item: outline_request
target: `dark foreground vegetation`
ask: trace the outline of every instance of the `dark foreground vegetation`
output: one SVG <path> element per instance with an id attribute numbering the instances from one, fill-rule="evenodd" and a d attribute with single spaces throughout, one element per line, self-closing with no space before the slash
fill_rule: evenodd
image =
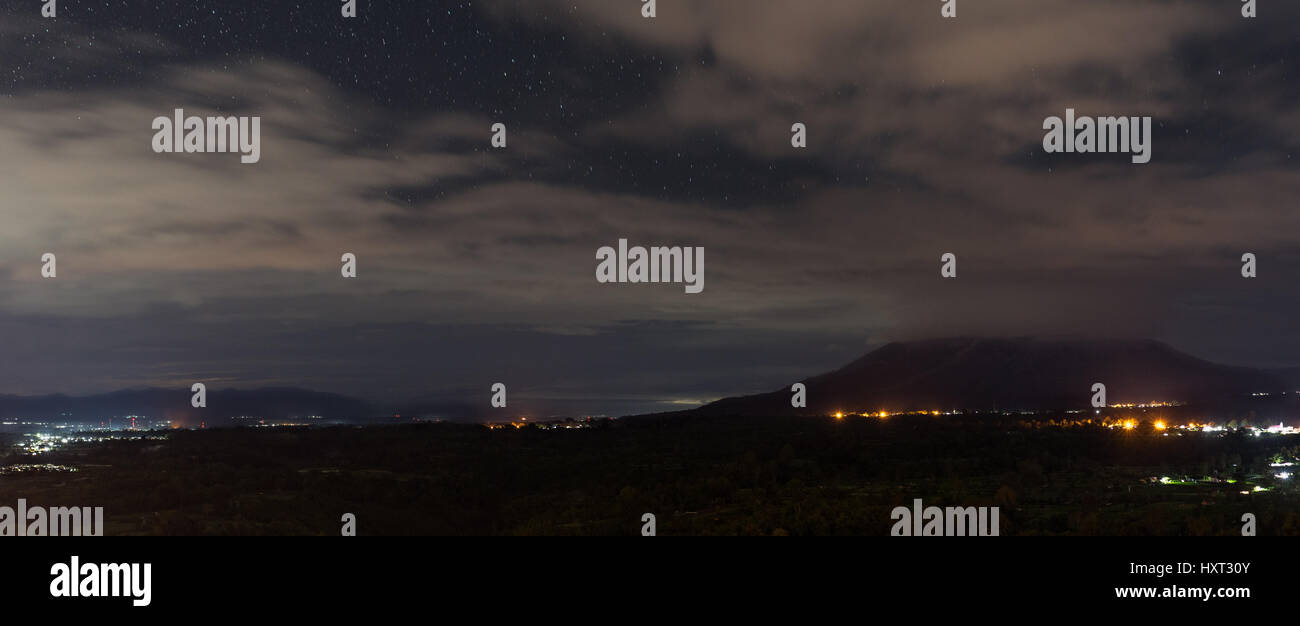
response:
<path id="1" fill-rule="evenodd" d="M 1270 464 L 1293 461 L 1300 452 L 1300 437 L 1213 433 L 1162 433 L 1143 428 L 1129 431 L 1092 426 L 1055 427 L 1002 417 L 910 417 L 880 419 L 688 417 L 644 418 L 594 422 L 590 428 L 563 430 L 436 424 L 372 427 L 256 428 L 169 432 L 165 439 L 82 444 L 31 458 L 7 447 L 0 464 L 45 463 L 75 466 L 76 472 L 25 472 L 0 476 L 0 505 L 13 507 L 19 498 L 41 506 L 104 506 L 107 534 L 213 534 L 338 535 L 343 513 L 356 514 L 358 534 L 523 534 L 638 535 L 643 513 L 656 514 L 658 534 L 889 535 L 892 509 L 920 497 L 927 506 L 999 506 L 1002 535 L 1239 535 L 1244 512 L 1256 515 L 1259 535 L 1300 534 L 1300 492 Z"/>

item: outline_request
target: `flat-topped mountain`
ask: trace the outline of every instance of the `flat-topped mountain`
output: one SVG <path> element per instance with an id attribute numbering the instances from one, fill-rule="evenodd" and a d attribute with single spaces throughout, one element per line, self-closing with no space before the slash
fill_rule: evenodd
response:
<path id="1" fill-rule="evenodd" d="M 1228 366 L 1193 357 L 1154 340 L 1078 340 L 955 338 L 891 343 L 869 353 L 842 368 L 803 380 L 808 392 L 806 409 L 792 409 L 789 386 L 769 393 L 723 399 L 697 409 L 701 413 L 718 415 L 825 414 L 837 411 L 982 410 L 1045 410 L 1089 407 L 1093 383 L 1105 383 L 1109 404 L 1159 401 L 1200 402 L 1253 393 L 1288 391 L 1289 386 L 1278 373 L 1252 368 Z"/>

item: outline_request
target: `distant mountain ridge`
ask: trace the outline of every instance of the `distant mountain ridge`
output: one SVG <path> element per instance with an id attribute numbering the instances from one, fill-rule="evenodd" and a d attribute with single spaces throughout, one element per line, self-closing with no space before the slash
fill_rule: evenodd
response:
<path id="1" fill-rule="evenodd" d="M 317 415 L 324 419 L 347 419 L 368 417 L 373 410 L 365 401 L 338 394 L 285 387 L 273 387 L 247 390 L 207 388 L 207 407 L 200 409 L 191 406 L 192 393 L 187 389 L 166 389 L 156 388 L 134 389 L 84 396 L 69 396 L 61 394 L 38 396 L 0 395 L 0 419 L 64 420 L 89 423 L 130 415 L 138 415 L 171 420 L 182 425 L 195 426 L 202 422 L 214 425 L 238 416 L 253 416 L 276 419 Z"/>
<path id="2" fill-rule="evenodd" d="M 1213 402 L 1236 396 L 1285 391 L 1300 401 L 1300 367 L 1269 370 L 1223 365 L 1190 356 L 1157 341 L 1018 338 L 953 338 L 889 343 L 836 370 L 799 381 L 807 385 L 807 408 L 791 408 L 789 384 L 768 393 L 723 399 L 683 413 L 701 415 L 755 415 L 829 414 L 836 411 L 1043 410 L 1087 408 L 1093 382 L 1105 383 L 1109 403 L 1138 403 L 1154 401 Z M 225 425 L 239 415 L 279 420 L 318 415 L 324 420 L 369 423 L 403 417 L 437 417 L 457 421 L 475 421 L 488 418 L 487 409 L 465 403 L 460 396 L 443 394 L 380 404 L 345 395 L 287 387 L 251 389 L 208 389 L 208 407 L 199 410 L 190 406 L 191 392 L 186 388 L 145 388 L 82 396 L 54 395 L 32 396 L 0 395 L 0 420 L 72 421 L 86 424 L 139 414 L 189 427 Z M 516 403 L 513 398 L 509 414 L 551 415 Z"/>
<path id="3" fill-rule="evenodd" d="M 1093 383 L 1106 384 L 1108 403 L 1164 401 L 1197 402 L 1253 393 L 1289 391 L 1293 388 L 1284 372 L 1223 365 L 1196 358 L 1154 340 L 1086 340 L 951 338 L 888 344 L 835 371 L 805 379 L 807 390 L 807 409 L 792 408 L 790 387 L 763 394 L 722 399 L 695 410 L 700 414 L 825 414 L 837 411 L 986 410 L 1046 410 L 1089 407 Z"/>

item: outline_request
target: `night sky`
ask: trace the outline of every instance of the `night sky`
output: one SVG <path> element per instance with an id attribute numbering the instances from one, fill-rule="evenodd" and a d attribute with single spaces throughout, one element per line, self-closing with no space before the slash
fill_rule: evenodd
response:
<path id="1" fill-rule="evenodd" d="M 396 402 L 419 397 L 487 404 L 491 383 L 506 382 L 512 404 L 546 411 L 609 414 L 682 408 L 728 395 L 775 389 L 843 364 L 888 341 L 961 335 L 1076 335 L 1159 339 L 1203 359 L 1264 367 L 1300 364 L 1300 210 L 1300 29 L 1297 3 L 1260 0 L 1260 18 L 1241 19 L 1236 1 L 959 0 L 959 18 L 942 20 L 937 0 L 658 0 L 658 18 L 643 19 L 637 0 L 359 1 L 359 18 L 343 19 L 336 0 L 155 2 L 59 0 L 57 19 L 40 18 L 41 0 L 7 0 L 0 16 L 0 394 L 89 393 L 144 386 L 294 386 Z M 1154 119 L 1153 161 L 1135 166 L 1126 155 L 1044 154 L 1042 121 L 1070 107 L 1085 115 L 1151 115 Z M 689 296 L 680 285 L 597 284 L 595 251 L 621 238 L 643 245 L 704 246 L 705 292 Z M 261 162 L 247 166 L 232 154 L 155 154 L 150 121 L 180 107 L 191 115 L 261 115 Z M 492 150 L 490 127 L 499 121 L 509 128 L 509 148 Z M 39 258 L 48 251 L 58 255 L 58 278 L 42 279 Z M 944 252 L 958 255 L 959 279 L 939 278 Z M 1259 255 L 1259 278 L 1240 278 L 1244 252 Z M 358 255 L 358 278 L 339 276 L 344 251 Z M 807 124 L 809 148 L 791 147 L 790 126 Z"/>

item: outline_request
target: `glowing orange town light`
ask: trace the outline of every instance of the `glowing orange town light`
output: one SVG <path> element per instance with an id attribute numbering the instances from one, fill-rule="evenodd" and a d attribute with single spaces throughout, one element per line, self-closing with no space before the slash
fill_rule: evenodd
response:
<path id="1" fill-rule="evenodd" d="M 1156 421 L 1154 424 L 1154 429 L 1164 431 L 1167 427 L 1164 421 Z"/>
<path id="2" fill-rule="evenodd" d="M 833 416 L 837 419 L 842 419 L 844 415 L 842 412 L 837 412 Z"/>

